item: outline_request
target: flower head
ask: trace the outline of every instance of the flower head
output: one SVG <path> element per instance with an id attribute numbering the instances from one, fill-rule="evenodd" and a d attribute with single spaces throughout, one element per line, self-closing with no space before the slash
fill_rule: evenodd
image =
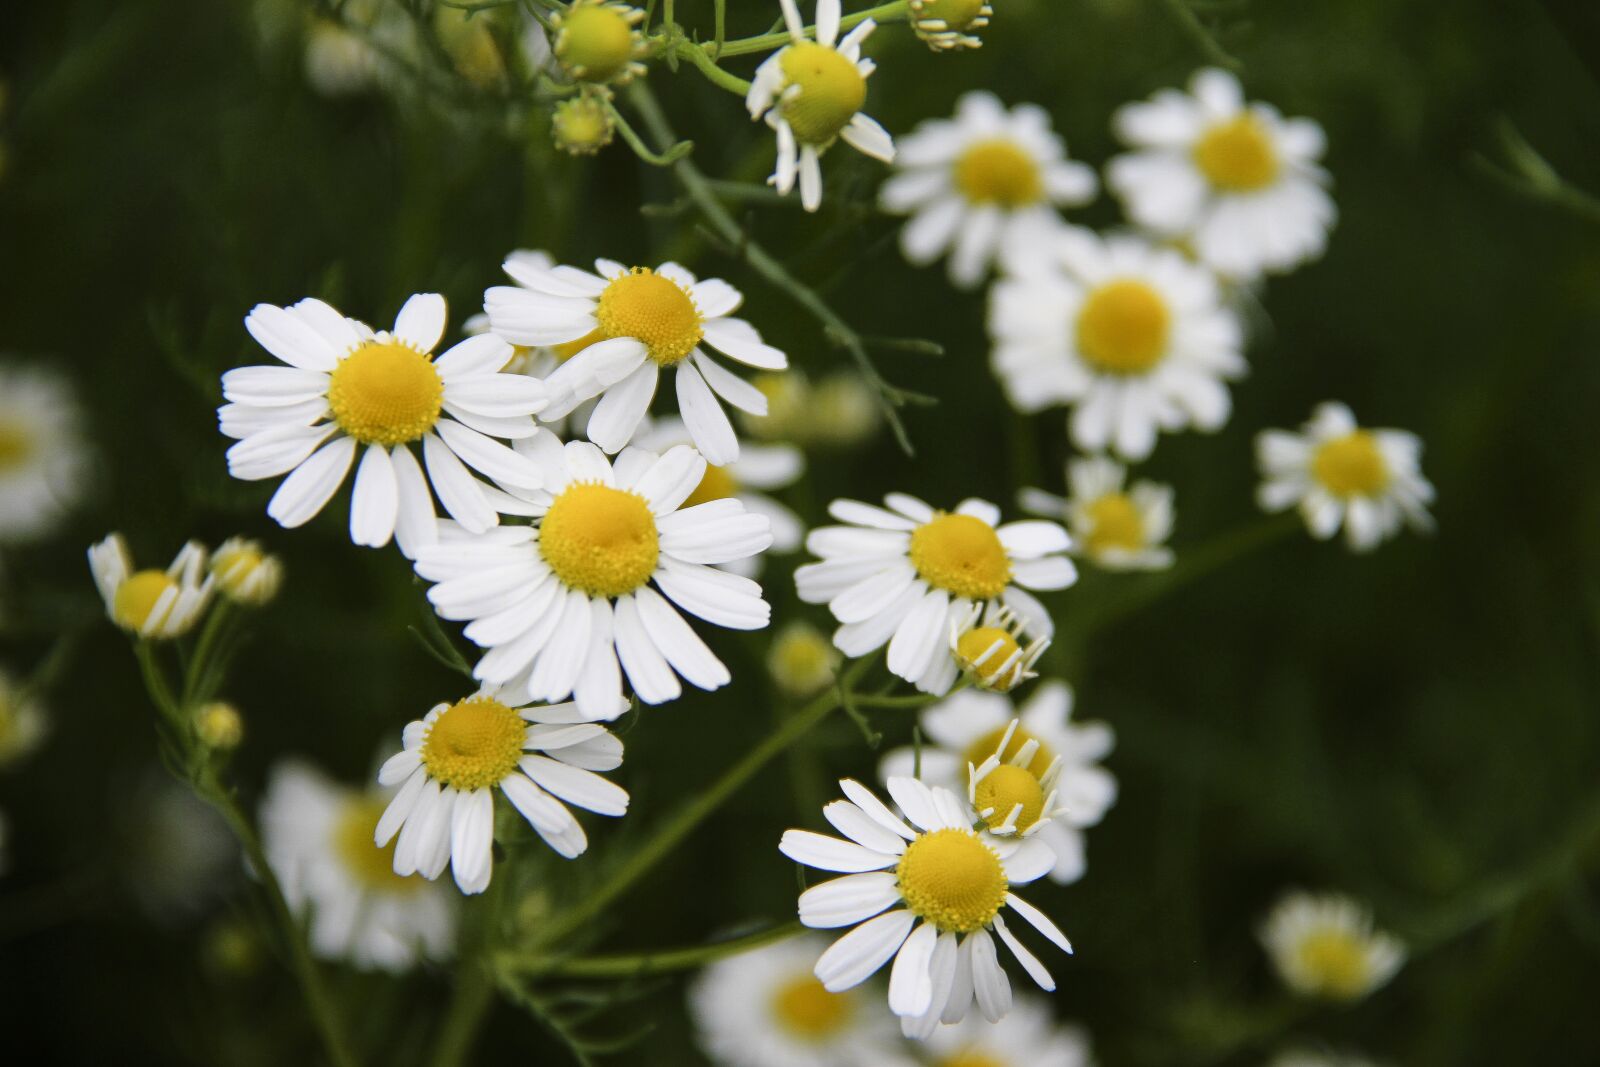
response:
<path id="1" fill-rule="evenodd" d="M 1055 519 L 1064 519 L 1073 537 L 1076 551 L 1106 570 L 1158 570 L 1172 566 L 1173 553 L 1165 544 L 1173 525 L 1173 488 L 1142 479 L 1127 487 L 1127 468 L 1108 457 L 1099 456 L 1073 460 L 1067 464 L 1067 481 L 1071 495 L 1066 499 L 1036 488 L 1022 488 L 1017 501 L 1024 511 Z"/>
<path id="2" fill-rule="evenodd" d="M 79 406 L 66 378 L 54 373 L 8 366 L 0 367 L 0 542 L 22 541 L 38 537 L 53 528 L 84 492 L 88 478 L 90 453 L 83 436 Z"/>
<path id="3" fill-rule="evenodd" d="M 974 32 L 988 25 L 994 9 L 986 0 L 909 0 L 910 24 L 918 37 L 935 52 L 981 47 L 982 42 Z"/>
<path id="4" fill-rule="evenodd" d="M 1387 983 L 1404 963 L 1405 947 L 1396 938 L 1375 928 L 1371 911 L 1356 901 L 1336 894 L 1314 895 L 1299 890 L 1286 895 L 1270 912 L 1259 934 L 1281 979 L 1290 990 L 1302 996 L 1342 1001 L 1358 1000 Z"/>
<path id="5" fill-rule="evenodd" d="M 553 52 L 562 67 L 573 79 L 596 84 L 612 83 L 622 84 L 645 72 L 644 64 L 639 62 L 649 51 L 637 27 L 645 18 L 645 11 L 611 0 L 577 0 L 570 7 L 551 17 L 556 31 Z"/>
<path id="6" fill-rule="evenodd" d="M 952 621 L 950 636 L 950 650 L 965 677 L 976 687 L 1006 693 L 1038 675 L 1031 669 L 1050 644 L 1049 630 L 1030 637 L 1029 632 L 1038 630 L 1037 620 L 1022 615 L 1006 606 L 991 602 L 984 606 L 974 604 L 965 621 Z"/>
<path id="7" fill-rule="evenodd" d="M 198 542 L 187 542 L 166 570 L 148 569 L 135 571 L 126 543 L 120 534 L 114 533 L 88 549 L 89 565 L 110 619 L 122 629 L 145 639 L 174 638 L 188 632 L 206 609 L 213 591 L 214 578 L 205 574 L 206 551 Z"/>
<path id="8" fill-rule="evenodd" d="M 816 694 L 833 682 L 841 657 L 824 634 L 808 623 L 797 621 L 784 626 L 774 634 L 767 657 L 768 669 L 779 689 L 793 697 L 802 698 Z"/>
<path id="9" fill-rule="evenodd" d="M 615 133 L 614 119 L 604 102 L 596 96 L 586 94 L 557 103 L 552 113 L 551 124 L 552 137 L 559 148 L 573 155 L 592 155 L 612 143 Z"/>
<path id="10" fill-rule="evenodd" d="M 1035 764 L 1040 758 L 1042 746 L 1038 739 L 1031 737 L 1020 743 L 1014 742 L 1020 724 L 1013 719 L 997 742 L 994 750 L 980 764 L 968 764 L 968 801 L 987 831 L 998 836 L 1020 835 L 1029 836 L 1043 829 L 1056 818 L 1068 815 L 1068 809 L 1062 805 L 1058 784 L 1065 759 L 1059 752 L 1047 760 L 1043 773 L 1036 773 Z"/>
<path id="11" fill-rule="evenodd" d="M 283 574 L 282 563 L 277 557 L 266 553 L 259 542 L 234 536 L 223 542 L 211 555 L 210 570 L 221 593 L 229 599 L 246 606 L 260 607 L 275 598 L 281 586 Z"/>

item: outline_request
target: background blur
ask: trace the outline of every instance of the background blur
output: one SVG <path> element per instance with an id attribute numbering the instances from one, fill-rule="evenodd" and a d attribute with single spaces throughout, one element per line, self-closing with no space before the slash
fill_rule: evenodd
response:
<path id="1" fill-rule="evenodd" d="M 1142 472 L 1177 486 L 1176 579 L 1090 574 L 1056 604 L 1066 635 L 1049 660 L 1078 690 L 1078 716 L 1113 723 L 1121 801 L 1089 836 L 1089 875 L 1077 886 L 1032 891 L 1076 943 L 1054 1004 L 1090 1029 L 1102 1065 L 1256 1064 L 1291 1037 L 1322 1041 L 1409 1066 L 1600 1062 L 1592 991 L 1600 977 L 1600 419 L 1600 224 L 1509 190 L 1472 161 L 1501 158 L 1496 121 L 1506 118 L 1574 185 L 1600 192 L 1600 38 L 1583 3 L 1242 0 L 1203 8 L 1254 97 L 1324 124 L 1341 219 L 1326 259 L 1267 285 L 1233 419 L 1221 434 L 1166 437 Z M 675 204 L 672 183 L 618 144 L 587 161 L 554 153 L 541 110 L 517 106 L 506 76 L 461 77 L 432 55 L 429 83 L 329 98 L 308 87 L 296 0 L 265 10 L 240 2 L 72 0 L 0 6 L 0 73 L 10 89 L 0 125 L 0 354 L 66 369 L 80 389 L 96 451 L 93 491 L 56 540 L 4 551 L 0 666 L 24 677 L 70 634 L 70 659 L 46 697 L 53 733 L 41 752 L 0 779 L 12 835 L 0 892 L 0 1024 L 10 1062 L 279 1064 L 318 1056 L 292 982 L 245 937 L 255 910 L 225 836 L 163 783 L 133 656 L 102 617 L 82 551 L 111 528 L 126 531 L 140 560 L 165 562 L 186 537 L 258 536 L 288 564 L 285 593 L 264 613 L 227 689 L 248 720 L 235 774 L 251 810 L 269 764 L 298 753 L 354 783 L 405 724 L 460 685 L 406 634 L 424 606 L 402 557 L 349 545 L 344 500 L 291 536 L 264 517 L 271 484 L 230 481 L 215 423 L 219 372 L 258 357 L 240 322 L 250 305 L 320 295 L 353 316 L 383 325 L 411 291 L 445 292 L 456 328 L 516 246 L 650 263 L 672 256 L 745 290 L 747 317 L 814 377 L 845 364 L 809 319 L 701 237 Z M 947 356 L 881 355 L 887 378 L 941 399 L 908 415 L 914 460 L 883 433 L 856 454 L 814 456 L 809 482 L 785 498 L 813 523 L 827 499 L 904 489 L 944 504 L 976 494 L 1010 505 L 1021 484 L 1059 490 L 1067 447 L 1059 410 L 1026 421 L 1010 412 L 988 367 L 982 300 L 900 260 L 893 221 L 871 209 L 881 166 L 839 150 L 821 214 L 765 204 L 748 216 L 754 233 L 865 333 L 933 336 Z M 876 33 L 869 112 L 898 134 L 977 87 L 1048 108 L 1072 155 L 1099 166 L 1116 151 L 1107 123 L 1115 106 L 1185 80 L 1206 58 L 1164 0 L 1000 0 L 980 52 L 934 56 L 901 26 Z M 1183 582 L 1185 551 L 1255 522 L 1252 436 L 1337 397 L 1367 423 L 1417 431 L 1439 496 L 1435 537 L 1405 536 L 1364 559 L 1297 533 L 1246 559 Z M 833 775 L 871 776 L 877 757 L 840 715 L 725 808 L 594 933 L 614 951 L 693 943 L 736 925 L 791 917 L 796 876 L 775 850 L 783 826 L 819 824 L 813 803 Z M 735 684 L 625 721 L 632 811 L 550 886 L 566 899 L 771 727 L 762 637 L 707 629 Z M 1416 953 L 1391 987 L 1353 1010 L 1289 1009 L 1254 937 L 1260 914 L 1292 884 L 1364 897 Z M 772 135 L 689 69 L 650 77 L 708 174 L 760 181 L 771 167 Z M 447 977 L 419 972 L 400 982 L 335 971 L 372 1062 L 411 1062 Z M 616 1007 L 612 1019 L 659 1029 L 616 1063 L 697 1063 L 678 983 L 669 981 Z M 476 1058 L 565 1056 L 524 1014 L 500 1007 Z M 824 616 L 794 601 L 790 560 L 771 560 L 764 579 L 777 621 Z M 1074 640 L 1074 614 L 1118 610 L 1168 580 L 1172 593 Z M 729 36 L 766 30 L 777 4 L 734 0 Z M 880 713 L 887 745 L 910 737 L 905 713 Z M 1077 221 L 1114 225 L 1117 206 L 1103 195 Z M 708 5 L 679 3 L 679 21 L 709 27 Z"/>

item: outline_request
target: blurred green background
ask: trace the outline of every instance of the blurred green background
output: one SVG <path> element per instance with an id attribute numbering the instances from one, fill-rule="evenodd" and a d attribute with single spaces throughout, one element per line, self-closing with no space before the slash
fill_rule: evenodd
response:
<path id="1" fill-rule="evenodd" d="M 1324 124 L 1341 218 L 1326 259 L 1266 286 L 1233 419 L 1219 435 L 1166 437 L 1143 472 L 1177 486 L 1176 580 L 1093 574 L 1053 602 L 1065 634 L 1048 661 L 1078 689 L 1078 715 L 1114 724 L 1121 801 L 1089 836 L 1089 874 L 1079 885 L 1031 893 L 1074 939 L 1077 957 L 1057 964 L 1059 1012 L 1090 1027 L 1102 1065 L 1259 1064 L 1287 1038 L 1325 1041 L 1408 1066 L 1600 1062 L 1592 993 L 1600 976 L 1600 419 L 1600 224 L 1515 194 L 1471 162 L 1497 153 L 1496 118 L 1507 117 L 1573 185 L 1600 192 L 1600 39 L 1584 3 L 1247 0 L 1201 8 L 1254 96 Z M 110 528 L 127 532 L 140 560 L 165 561 L 186 537 L 260 536 L 288 564 L 286 591 L 261 619 L 227 689 L 248 717 L 236 778 L 250 807 L 273 760 L 299 753 L 348 781 L 363 781 L 405 723 L 461 687 L 407 635 L 424 605 L 400 555 L 351 547 L 342 497 L 305 530 L 281 532 L 263 514 L 271 486 L 230 481 L 215 420 L 220 371 L 259 358 L 240 323 L 250 305 L 320 295 L 350 314 L 382 325 L 411 291 L 445 292 L 458 326 L 516 246 L 650 263 L 672 255 L 747 292 L 746 316 L 813 377 L 846 364 L 811 321 L 673 210 L 675 187 L 619 144 L 584 161 L 551 150 L 545 115 L 510 78 L 472 86 L 432 56 L 428 83 L 333 99 L 310 91 L 296 30 L 263 34 L 261 12 L 246 3 L 74 0 L 0 7 L 0 71 L 11 91 L 0 125 L 0 351 L 67 370 L 82 392 L 97 454 L 91 495 L 56 540 L 4 553 L 4 667 L 23 676 L 71 633 L 70 660 L 47 697 L 54 729 L 42 752 L 0 780 L 13 864 L 0 886 L 0 1016 L 9 1062 L 277 1064 L 319 1056 L 292 983 L 263 947 L 249 968 L 218 952 L 219 930 L 248 929 L 256 915 L 242 870 L 225 855 L 204 894 L 151 889 L 196 842 L 167 840 L 148 800 L 159 785 L 150 716 L 125 639 L 102 622 L 82 550 Z M 807 484 L 787 497 L 813 523 L 827 499 L 904 489 L 945 505 L 972 494 L 1010 504 L 1019 485 L 1059 489 L 1067 447 L 1059 410 L 1025 421 L 1009 411 L 988 368 L 982 299 L 905 265 L 871 199 L 882 167 L 843 149 L 827 157 L 828 197 L 820 215 L 765 204 L 743 216 L 755 235 L 864 333 L 934 337 L 946 356 L 880 355 L 886 377 L 941 401 L 907 413 L 915 459 L 882 434 L 856 454 L 815 457 Z M 901 26 L 879 29 L 868 110 L 894 133 L 947 112 L 974 87 L 1046 106 L 1074 156 L 1099 166 L 1116 151 L 1107 123 L 1115 106 L 1185 80 L 1206 56 L 1163 0 L 1001 0 L 981 52 L 933 56 Z M 1184 552 L 1257 522 L 1251 440 L 1261 427 L 1299 425 L 1317 401 L 1337 398 L 1366 422 L 1420 433 L 1440 530 L 1358 558 L 1297 533 L 1248 558 L 1185 582 Z M 592 932 L 597 948 L 670 947 L 794 913 L 795 873 L 775 849 L 784 826 L 821 827 L 813 798 L 838 774 L 871 775 L 877 757 L 839 716 L 720 812 Z M 777 707 L 761 667 L 762 636 L 709 632 L 736 682 L 624 720 L 629 818 L 592 830 L 590 855 L 557 865 L 525 914 L 573 897 L 770 728 Z M 1253 934 L 1262 912 L 1288 885 L 1343 889 L 1368 900 L 1417 953 L 1390 988 L 1352 1010 L 1287 1009 Z M 741 102 L 687 70 L 650 77 L 708 174 L 759 181 L 771 166 L 771 132 L 744 120 Z M 399 982 L 339 971 L 335 983 L 371 1062 L 414 1063 L 448 994 L 448 974 L 421 972 Z M 597 1025 L 659 1028 L 615 1063 L 697 1063 L 677 981 L 635 990 Z M 486 1027 L 475 1061 L 564 1062 L 565 1053 L 515 1007 L 500 1006 Z M 795 602 L 787 559 L 764 573 L 777 621 L 824 616 Z M 729 35 L 766 30 L 777 4 L 734 0 Z M 1170 594 L 1091 629 L 1088 621 L 1167 582 Z M 910 737 L 904 713 L 878 713 L 889 745 Z M 1117 207 L 1104 196 L 1076 220 L 1115 226 Z M 681 3 L 679 21 L 709 27 L 708 4 Z"/>

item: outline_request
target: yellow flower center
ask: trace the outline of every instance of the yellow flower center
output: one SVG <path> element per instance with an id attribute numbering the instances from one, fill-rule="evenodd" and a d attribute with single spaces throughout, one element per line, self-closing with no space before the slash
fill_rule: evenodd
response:
<path id="1" fill-rule="evenodd" d="M 983 1051 L 971 1050 L 965 1050 L 936 1061 L 936 1067 L 1011 1067 L 1006 1062 Z"/>
<path id="2" fill-rule="evenodd" d="M 980 765 L 997 750 L 1004 735 L 1006 726 L 1002 725 L 985 734 L 970 745 L 964 755 L 964 762 L 975 766 Z M 1000 754 L 1001 763 L 1005 763 L 1013 759 L 1027 742 L 1038 739 L 1031 733 L 1019 725 L 1013 733 L 1011 740 Z M 1053 752 L 1041 742 L 1033 758 L 1026 769 L 1035 776 L 1042 776 L 1048 769 L 1054 758 Z"/>
<path id="3" fill-rule="evenodd" d="M 160 570 L 151 569 L 137 572 L 125 579 L 118 587 L 113 598 L 113 616 L 118 624 L 131 631 L 139 631 L 146 625 L 160 600 L 168 590 L 178 591 L 178 582 Z"/>
<path id="4" fill-rule="evenodd" d="M 1214 187 L 1232 192 L 1247 192 L 1268 186 L 1278 177 L 1280 162 L 1271 137 L 1261 120 L 1251 113 L 1242 113 L 1234 118 L 1211 126 L 1198 140 L 1192 150 L 1195 164 Z"/>
<path id="5" fill-rule="evenodd" d="M 633 58 L 635 46 L 632 24 L 624 10 L 606 4 L 576 4 L 563 16 L 556 52 L 558 58 L 573 75 L 588 81 L 605 82 L 624 72 Z"/>
<path id="6" fill-rule="evenodd" d="M 1340 496 L 1372 496 L 1380 492 L 1387 484 L 1389 477 L 1388 468 L 1374 435 L 1365 430 L 1356 430 L 1344 436 L 1327 441 L 1318 448 L 1312 459 L 1312 470 L 1315 477 L 1328 491 Z"/>
<path id="7" fill-rule="evenodd" d="M 349 874 L 365 889 L 386 892 L 406 892 L 418 890 L 426 883 L 420 876 L 399 876 L 393 870 L 394 840 L 382 848 L 374 844 L 375 829 L 388 803 L 383 797 L 363 797 L 346 803 L 333 828 L 333 847 Z"/>
<path id="8" fill-rule="evenodd" d="M 962 514 L 941 514 L 913 530 L 910 541 L 910 558 L 919 575 L 931 585 L 959 596 L 975 599 L 991 599 L 1002 593 L 1010 577 L 1010 563 L 994 528 L 976 517 Z"/>
<path id="9" fill-rule="evenodd" d="M 1135 503 L 1127 494 L 1115 492 L 1105 494 L 1086 506 L 1091 529 L 1086 539 L 1088 553 L 1096 555 L 1113 550 L 1132 552 L 1144 548 L 1145 540 L 1143 518 Z"/>
<path id="10" fill-rule="evenodd" d="M 612 280 L 601 294 L 596 313 L 602 332 L 608 338 L 631 337 L 645 343 L 652 359 L 662 366 L 673 366 L 688 356 L 703 337 L 703 320 L 691 297 L 677 283 L 646 268 L 636 267 Z"/>
<path id="11" fill-rule="evenodd" d="M 592 154 L 611 143 L 614 133 L 612 119 L 601 102 L 591 97 L 581 97 L 558 104 L 552 116 L 552 134 L 558 146 L 571 153 L 581 155 Z"/>
<path id="12" fill-rule="evenodd" d="M 959 636 L 955 653 L 962 666 L 976 674 L 982 685 L 1004 692 L 1015 685 L 1022 669 L 1021 660 L 1006 666 L 1011 657 L 1020 652 L 1020 646 L 1014 636 L 1007 630 L 996 627 L 976 627 Z"/>
<path id="13" fill-rule="evenodd" d="M 896 869 L 900 892 L 910 910 L 942 931 L 967 933 L 989 926 L 1008 894 L 1008 882 L 998 855 L 972 832 L 958 829 L 946 829 L 924 834 L 909 844 Z"/>
<path id="14" fill-rule="evenodd" d="M 423 762 L 429 776 L 462 792 L 496 785 L 514 770 L 523 754 L 527 726 L 516 712 L 494 698 L 474 697 L 457 702 L 438 716 L 430 726 L 421 747 Z"/>
<path id="15" fill-rule="evenodd" d="M 7 425 L 0 425 L 0 472 L 17 469 L 25 465 L 34 452 L 34 443 L 32 437 L 22 427 Z"/>
<path id="16" fill-rule="evenodd" d="M 922 0 L 921 4 L 914 4 L 915 12 L 919 20 L 939 20 L 945 22 L 949 30 L 960 32 L 969 29 L 982 13 L 986 0 Z"/>
<path id="17" fill-rule="evenodd" d="M 967 148 L 956 162 L 954 178 L 958 189 L 969 201 L 980 204 L 991 203 L 1010 208 L 1031 204 L 1041 200 L 1043 189 L 1039 169 L 1031 156 L 1015 142 L 1002 138 L 979 140 Z"/>
<path id="18" fill-rule="evenodd" d="M 1166 355 L 1172 316 L 1163 297 L 1143 281 L 1121 279 L 1105 283 L 1091 291 L 1078 314 L 1077 339 L 1079 352 L 1097 370 L 1111 374 L 1134 375 L 1148 372 Z"/>
<path id="19" fill-rule="evenodd" d="M 793 1037 L 808 1041 L 820 1041 L 836 1034 L 847 1026 L 853 1013 L 853 1003 L 849 997 L 828 992 L 812 974 L 800 974 L 782 984 L 772 995 L 771 1011 L 778 1025 Z"/>
<path id="20" fill-rule="evenodd" d="M 1025 831 L 1039 820 L 1045 799 L 1040 781 L 1027 769 L 1002 763 L 976 783 L 974 800 L 979 811 L 994 809 L 985 821 L 991 828 L 1003 824 L 1015 806 L 1021 803 L 1022 809 L 1014 825 L 1018 831 Z"/>
<path id="21" fill-rule="evenodd" d="M 798 143 L 820 147 L 830 144 L 848 124 L 864 103 L 867 89 L 865 79 L 852 61 L 831 47 L 808 41 L 788 45 L 780 55 L 779 63 L 786 80 L 785 87 L 798 86 L 800 93 L 783 101 L 780 108 Z"/>
<path id="22" fill-rule="evenodd" d="M 1371 971 L 1364 942 L 1342 930 L 1329 929 L 1314 932 L 1306 936 L 1296 950 L 1301 966 L 1323 994 L 1340 999 L 1352 999 L 1366 993 L 1371 979 Z"/>
<path id="23" fill-rule="evenodd" d="M 241 545 L 216 552 L 211 559 L 211 569 L 221 590 L 231 596 L 240 594 L 244 585 L 263 562 L 263 555 L 258 548 L 251 545 Z"/>
<path id="24" fill-rule="evenodd" d="M 345 433 L 360 442 L 388 447 L 418 440 L 436 424 L 442 407 L 443 383 L 428 356 L 399 342 L 368 342 L 343 359 L 332 373 L 327 399 L 335 421 Z"/>
<path id="25" fill-rule="evenodd" d="M 682 506 L 687 507 L 706 502 L 733 497 L 737 491 L 737 482 L 727 468 L 708 464 L 700 482 L 685 500 Z"/>
<path id="26" fill-rule="evenodd" d="M 617 597 L 633 591 L 646 583 L 654 571 L 660 551 L 656 524 L 645 499 L 637 494 L 592 482 L 572 484 L 557 497 L 540 525 L 540 550 L 545 560 L 568 587 L 599 597 Z"/>

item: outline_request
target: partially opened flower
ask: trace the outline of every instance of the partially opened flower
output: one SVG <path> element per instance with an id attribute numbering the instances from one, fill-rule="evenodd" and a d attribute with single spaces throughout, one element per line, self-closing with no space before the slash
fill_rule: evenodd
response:
<path id="1" fill-rule="evenodd" d="M 981 764 L 969 764 L 967 794 L 969 804 L 987 831 L 998 836 L 1032 836 L 1054 820 L 1067 815 L 1058 786 L 1065 760 L 1059 753 L 1050 758 L 1043 773 L 1036 773 L 1034 763 L 1043 748 L 1037 738 L 1030 738 L 1019 745 L 1012 744 L 1019 723 L 1013 719 L 993 750 Z"/>
<path id="2" fill-rule="evenodd" d="M 28 540 L 48 532 L 80 498 L 88 480 L 90 454 L 83 436 L 82 415 L 68 381 L 62 376 L 38 370 L 0 366 L 0 542 Z"/>
<path id="3" fill-rule="evenodd" d="M 1048 630 L 1039 634 L 1035 621 L 993 601 L 983 606 L 974 605 L 965 624 L 953 621 L 950 637 L 950 650 L 964 676 L 976 687 L 1006 693 L 1038 675 L 1031 669 L 1051 643 Z"/>
<path id="4" fill-rule="evenodd" d="M 1015 997 L 1009 1014 L 994 1024 L 971 1016 L 956 1025 L 939 1027 L 926 1037 L 923 1047 L 929 1062 L 938 1067 L 1091 1067 L 1094 1063 L 1088 1034 L 1079 1026 L 1057 1024 L 1048 1002 L 1035 995 L 1022 994 Z"/>
<path id="5" fill-rule="evenodd" d="M 909 0 L 909 20 L 916 35 L 934 51 L 942 51 L 981 47 L 981 39 L 973 32 L 987 26 L 994 10 L 986 0 Z"/>
<path id="6" fill-rule="evenodd" d="M 211 555 L 210 570 L 221 593 L 229 599 L 246 606 L 259 607 L 271 601 L 276 595 L 282 583 L 283 569 L 281 561 L 275 556 L 266 553 L 259 542 L 234 536 L 223 542 Z"/>
<path id="7" fill-rule="evenodd" d="M 206 574 L 206 550 L 197 542 L 186 542 L 168 568 L 135 570 L 131 555 L 121 534 L 113 533 L 88 549 L 89 564 L 109 617 L 121 629 L 145 639 L 169 639 L 187 633 L 208 607 L 215 579 Z"/>
<path id="8" fill-rule="evenodd" d="M 1173 565 L 1173 553 L 1164 543 L 1170 535 L 1174 519 L 1172 487 L 1142 479 L 1126 487 L 1127 468 L 1108 457 L 1099 456 L 1069 461 L 1066 476 L 1071 495 L 1066 499 L 1036 488 L 1020 489 L 1017 503 L 1026 512 L 1054 519 L 1064 519 L 1074 539 L 1075 551 L 1106 570 L 1162 570 Z"/>
<path id="9" fill-rule="evenodd" d="M 1298 995 L 1340 1001 L 1358 1000 L 1387 983 L 1405 962 L 1405 946 L 1396 938 L 1376 928 L 1371 910 L 1353 899 L 1335 894 L 1314 895 L 1299 890 L 1288 894 L 1271 910 L 1259 934 L 1275 969 L 1286 986 Z"/>
<path id="10" fill-rule="evenodd" d="M 875 70 L 875 63 L 860 56 L 860 45 L 877 25 L 868 17 L 838 41 L 841 18 L 840 0 L 816 0 L 816 40 L 808 40 L 795 0 L 780 0 L 791 43 L 770 56 L 756 71 L 745 101 L 752 119 L 764 118 L 777 134 L 778 152 L 776 169 L 768 181 L 782 194 L 789 194 L 798 179 L 804 210 L 817 211 L 823 197 L 820 158 L 839 138 L 866 155 L 890 163 L 896 154 L 893 140 L 883 127 L 861 111 L 867 92 L 866 78 Z"/>

